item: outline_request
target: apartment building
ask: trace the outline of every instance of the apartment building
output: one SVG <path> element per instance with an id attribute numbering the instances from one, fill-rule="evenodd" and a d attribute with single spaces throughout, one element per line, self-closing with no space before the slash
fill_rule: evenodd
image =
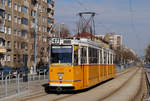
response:
<path id="1" fill-rule="evenodd" d="M 37 46 L 36 44 L 37 56 L 37 62 L 39 62 L 41 58 L 45 63 L 49 61 L 49 41 L 51 38 L 53 34 L 54 14 L 54 0 L 0 0 L 0 48 L 3 48 L 7 50 L 6 52 L 3 52 L 4 56 L 1 60 L 2 65 L 5 65 L 13 67 L 20 67 L 24 65 L 24 58 L 25 54 L 27 54 L 28 62 L 28 67 L 29 67 L 33 66 L 34 60 L 34 38 L 36 34 L 36 40 Z"/>
<path id="2" fill-rule="evenodd" d="M 101 38 L 107 41 L 111 44 L 113 48 L 121 47 L 122 45 L 122 35 L 118 35 L 114 33 L 108 33 L 104 35 L 96 35 L 96 36 Z"/>

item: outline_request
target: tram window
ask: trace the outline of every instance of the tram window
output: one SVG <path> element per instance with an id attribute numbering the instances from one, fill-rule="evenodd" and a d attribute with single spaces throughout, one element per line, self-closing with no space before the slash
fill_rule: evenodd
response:
<path id="1" fill-rule="evenodd" d="M 108 53 L 104 52 L 104 64 L 106 64 L 107 60 L 107 54 Z"/>
<path id="2" fill-rule="evenodd" d="M 72 63 L 72 46 L 52 46 L 51 56 L 52 60 L 52 63 Z"/>
<path id="3" fill-rule="evenodd" d="M 102 58 L 102 50 L 100 50 L 100 63 L 101 65 L 103 61 Z"/>
<path id="4" fill-rule="evenodd" d="M 81 50 L 81 64 L 83 64 L 87 63 L 87 54 L 86 56 L 87 52 L 87 48 L 86 47 L 82 47 Z"/>
<path id="5" fill-rule="evenodd" d="M 112 53 L 110 56 L 110 64 L 112 64 Z"/>
<path id="6" fill-rule="evenodd" d="M 109 54 L 110 56 L 109 51 L 107 55 L 108 55 L 108 59 L 107 57 L 108 61 L 107 59 L 108 64 L 110 64 L 110 58 Z"/>
<path id="7" fill-rule="evenodd" d="M 74 46 L 74 65 L 77 65 L 78 63 L 78 46 Z"/>
<path id="8" fill-rule="evenodd" d="M 99 63 L 98 62 L 98 49 L 90 48 L 89 46 L 89 64 Z"/>

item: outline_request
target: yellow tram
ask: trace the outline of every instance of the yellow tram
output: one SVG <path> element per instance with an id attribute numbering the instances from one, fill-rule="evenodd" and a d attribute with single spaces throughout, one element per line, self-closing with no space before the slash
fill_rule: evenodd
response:
<path id="1" fill-rule="evenodd" d="M 100 43 L 96 42 L 86 39 L 53 39 L 51 45 L 51 63 L 49 71 L 49 88 L 52 90 L 60 91 L 65 90 L 79 90 L 91 87 L 101 82 L 115 77 L 115 67 L 113 63 L 113 59 L 114 55 L 113 51 L 111 49 L 102 47 L 102 45 Z"/>

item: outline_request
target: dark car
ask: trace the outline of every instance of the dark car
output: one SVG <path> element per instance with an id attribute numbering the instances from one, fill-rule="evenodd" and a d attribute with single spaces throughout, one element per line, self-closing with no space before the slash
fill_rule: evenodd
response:
<path id="1" fill-rule="evenodd" d="M 49 70 L 49 66 L 47 65 L 45 66 L 38 67 L 40 68 L 38 70 L 37 73 L 42 75 L 44 74 L 47 74 Z"/>
<path id="2" fill-rule="evenodd" d="M 150 64 L 145 64 L 144 66 L 145 68 L 149 68 L 150 70 Z"/>
<path id="3" fill-rule="evenodd" d="M 21 78 L 23 74 L 26 73 L 27 75 L 28 71 L 28 68 L 23 66 L 22 67 L 16 68 L 14 69 L 12 73 L 13 75 L 13 77 L 17 77 L 18 74 Z"/>
<path id="4" fill-rule="evenodd" d="M 12 77 L 12 74 L 13 68 L 6 66 L 2 66 L 4 67 L 0 68 L 0 78 L 1 80 L 3 76 L 3 79 L 5 79 L 7 75 L 11 75 L 9 76 Z"/>
<path id="5" fill-rule="evenodd" d="M 23 74 L 28 74 L 28 67 L 23 66 L 19 68 L 17 68 L 17 70 L 18 74 L 22 77 Z"/>

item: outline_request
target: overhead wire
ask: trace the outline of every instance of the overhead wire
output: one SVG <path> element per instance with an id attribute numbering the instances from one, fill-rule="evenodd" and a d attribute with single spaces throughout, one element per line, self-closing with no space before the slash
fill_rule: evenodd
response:
<path id="1" fill-rule="evenodd" d="M 137 43 L 139 47 L 137 48 L 140 48 L 136 50 L 138 51 L 136 52 L 141 53 L 142 49 L 141 51 L 141 39 L 139 37 L 138 33 L 137 33 L 134 21 L 134 16 L 133 5 L 133 1 L 131 0 L 129 0 L 129 8 L 130 16 L 131 30 L 132 33 L 136 35 L 135 36 L 137 41 Z"/>
<path id="2" fill-rule="evenodd" d="M 86 11 L 90 10 L 86 7 L 85 6 L 80 0 L 75 0 L 79 5 L 83 7 L 85 11 Z"/>

